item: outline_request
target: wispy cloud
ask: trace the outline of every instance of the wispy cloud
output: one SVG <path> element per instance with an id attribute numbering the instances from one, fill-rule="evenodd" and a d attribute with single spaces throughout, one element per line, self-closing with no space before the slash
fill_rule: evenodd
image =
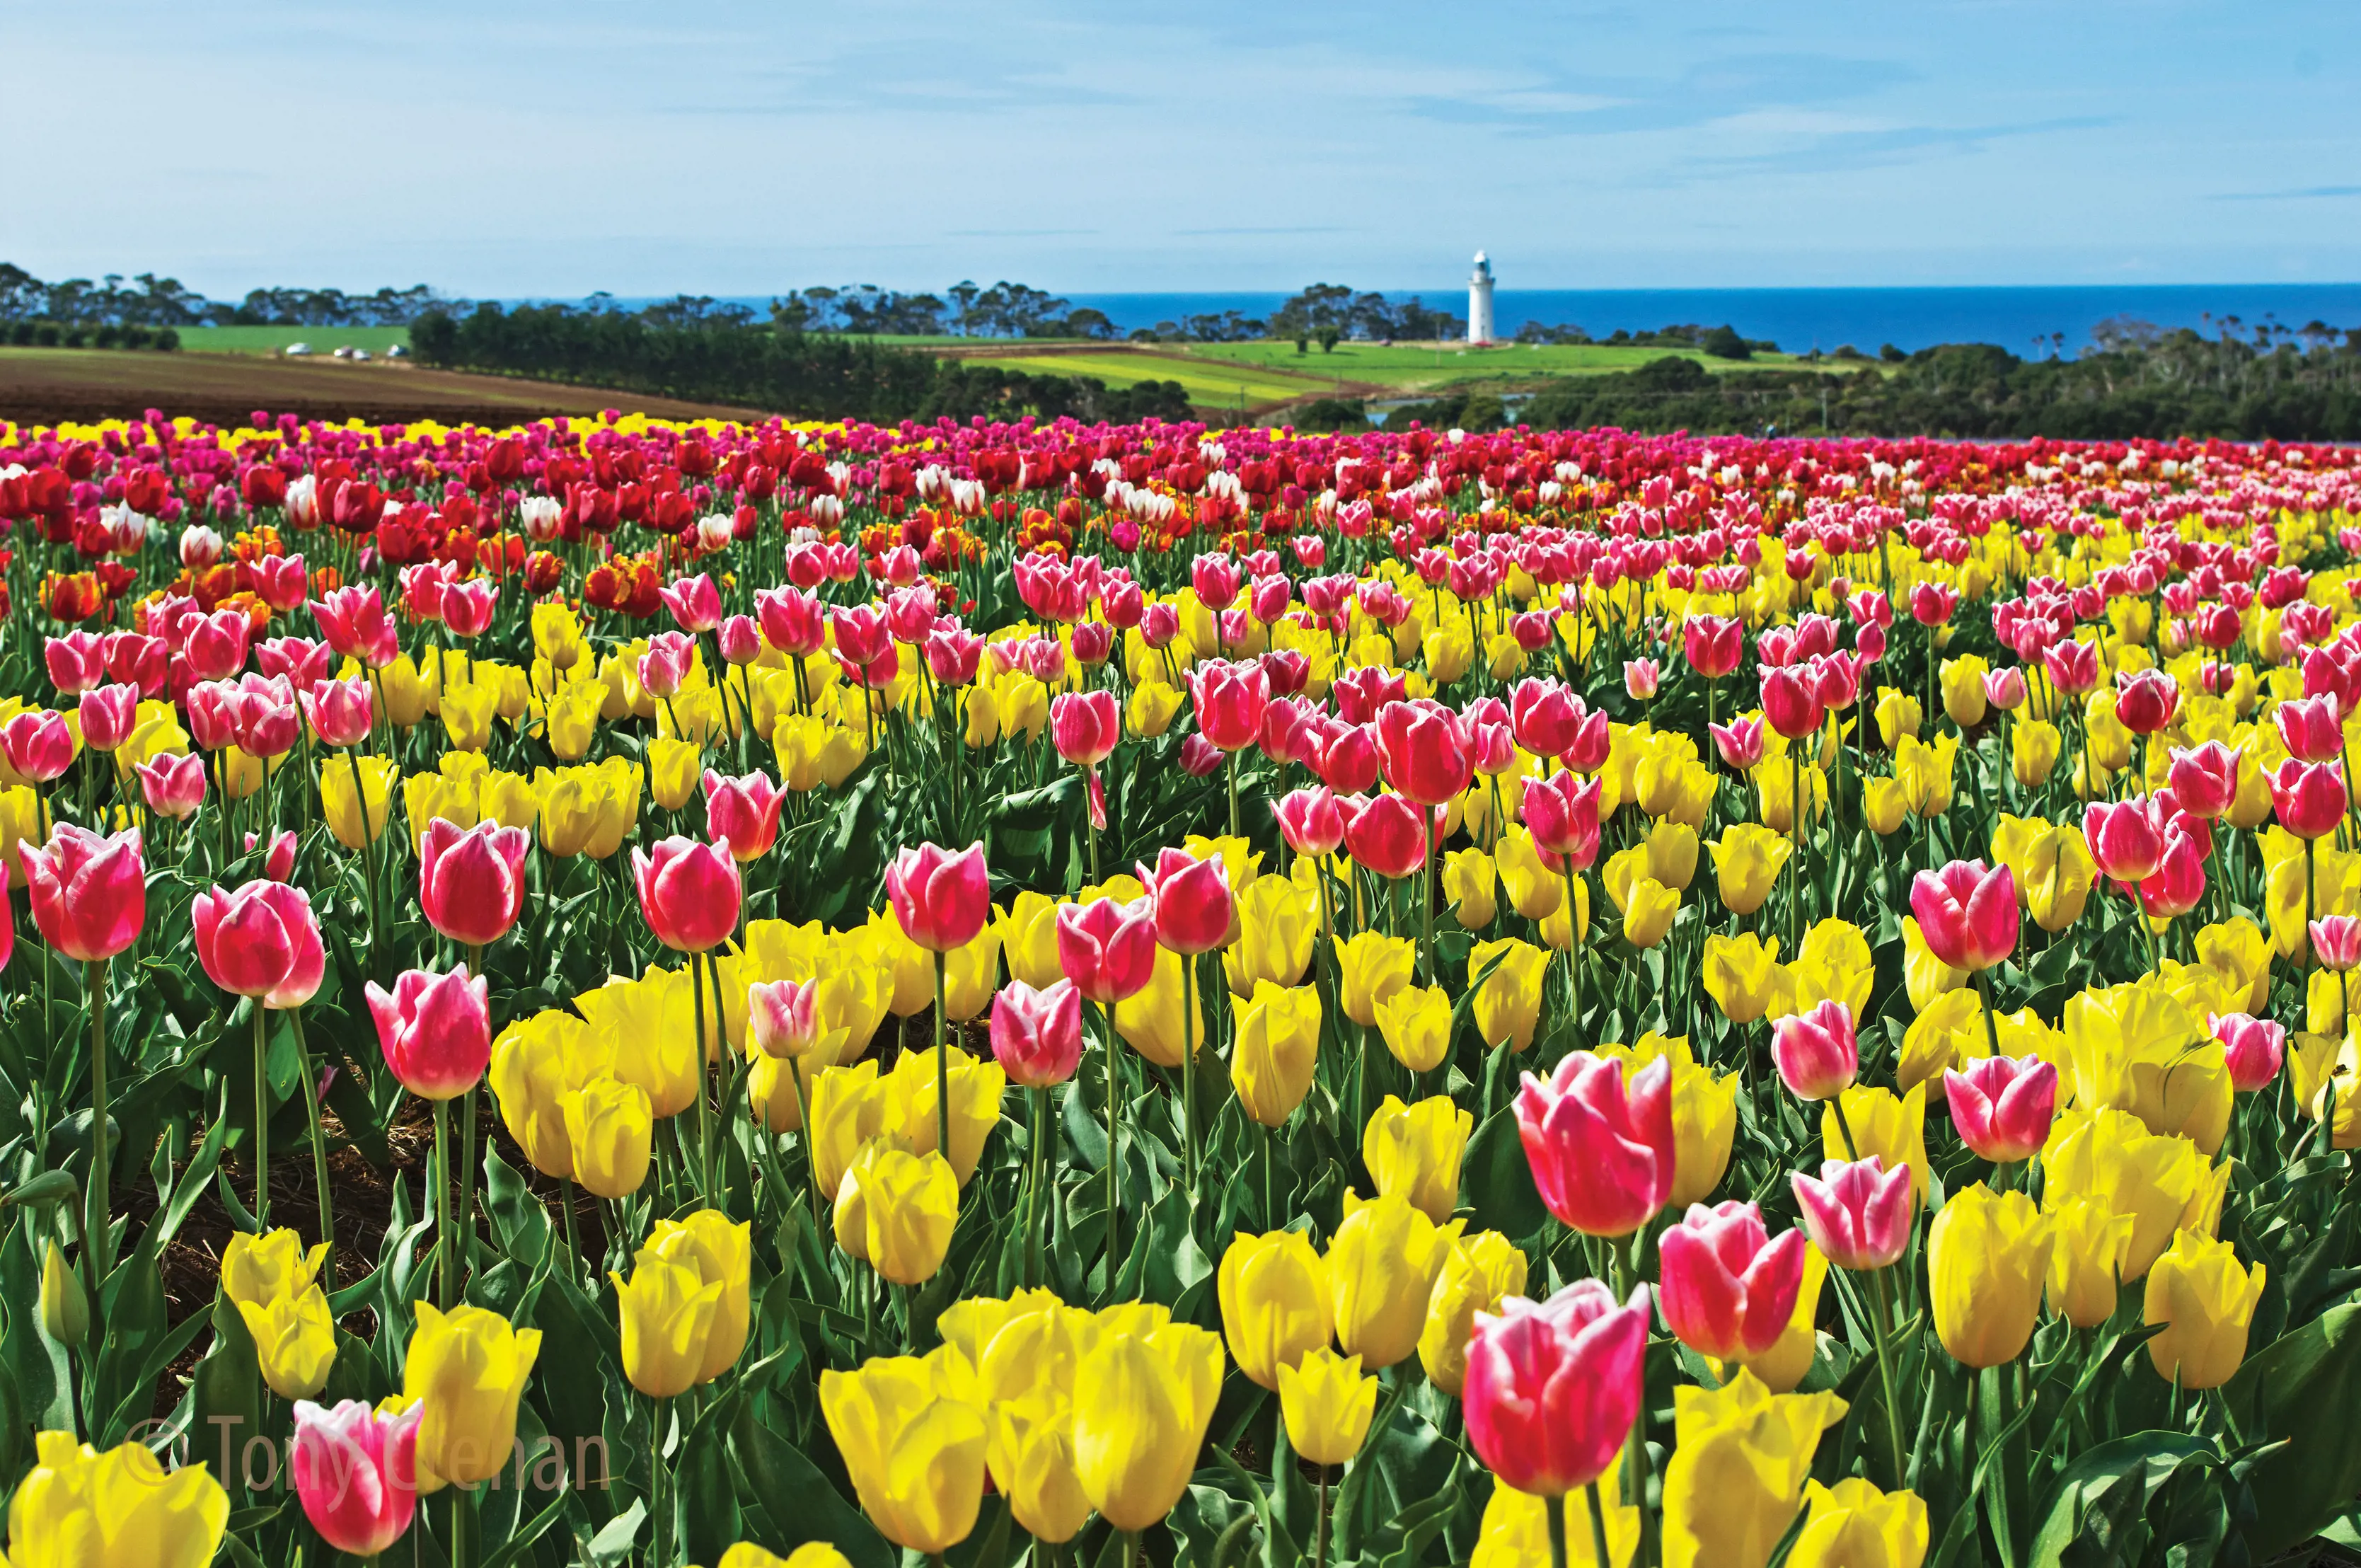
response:
<path id="1" fill-rule="evenodd" d="M 2209 199 L 2219 202 L 2263 202 L 2345 198 L 2361 196 L 2361 185 L 2324 185 L 2268 192 L 2225 192 L 2213 194 Z"/>

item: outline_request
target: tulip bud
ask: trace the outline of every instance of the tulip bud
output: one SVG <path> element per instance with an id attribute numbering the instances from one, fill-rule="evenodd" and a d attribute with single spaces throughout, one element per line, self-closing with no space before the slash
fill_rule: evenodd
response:
<path id="1" fill-rule="evenodd" d="M 39 1292 L 39 1306 L 42 1327 L 49 1338 L 67 1346 L 80 1346 L 88 1329 L 88 1301 L 79 1277 L 66 1264 L 55 1238 L 47 1241 Z"/>

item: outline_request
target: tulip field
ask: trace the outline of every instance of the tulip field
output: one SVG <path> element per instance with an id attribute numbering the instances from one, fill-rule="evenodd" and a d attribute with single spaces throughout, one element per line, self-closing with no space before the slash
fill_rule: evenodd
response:
<path id="1" fill-rule="evenodd" d="M 1522 432 L 1325 435 L 1183 425 L 670 423 L 611 413 L 506 430 L 174 419 L 0 431 L 0 1486 L 13 1568 L 1069 1565 L 1847 1568 L 2292 1562 L 2361 1545 L 2361 453 L 2273 444 L 1847 442 Z"/>

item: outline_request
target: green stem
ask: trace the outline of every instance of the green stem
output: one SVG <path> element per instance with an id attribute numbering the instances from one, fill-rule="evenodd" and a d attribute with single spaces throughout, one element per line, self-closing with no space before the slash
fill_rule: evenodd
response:
<path id="1" fill-rule="evenodd" d="M 325 1286 L 332 1291 L 335 1285 L 335 1238 L 332 1191 L 328 1173 L 327 1150 L 321 1113 L 319 1080 L 308 1050 L 302 1021 L 301 1007 L 288 1009 L 289 1020 L 294 1031 L 310 1126 L 321 1240 L 328 1245 L 324 1269 Z"/>
<path id="2" fill-rule="evenodd" d="M 256 1080 L 254 1162 L 255 1200 L 252 1211 L 259 1231 L 269 1230 L 269 1190 L 268 1187 L 269 1091 L 267 1062 L 267 1028 L 261 998 L 250 998 L 253 1021 L 253 1057 Z"/>
<path id="3" fill-rule="evenodd" d="M 1567 1527 L 1565 1514 L 1567 1500 L 1565 1495 L 1543 1497 L 1552 1568 L 1568 1568 L 1570 1561 Z M 1598 1529 L 1596 1508 L 1597 1485 L 1595 1480 L 1589 1484 L 1594 1534 Z M 1601 1552 L 1597 1562 L 1605 1568 L 1609 1561 Z"/>
<path id="4" fill-rule="evenodd" d="M 434 1101 L 434 1174 L 437 1219 L 436 1233 L 436 1268 L 438 1309 L 447 1314 L 457 1305 L 456 1267 L 454 1247 L 450 1178 L 448 1102 Z"/>
<path id="5" fill-rule="evenodd" d="M 1893 1465 L 1893 1486 L 1899 1487 L 1905 1484 L 1906 1467 L 1892 1363 L 1893 1314 L 1884 1269 L 1871 1272 L 1877 1314 L 1877 1354 Z"/>
<path id="6" fill-rule="evenodd" d="M 808 1090 L 801 1075 L 799 1058 L 789 1058 L 788 1064 L 798 1105 L 799 1120 L 807 1159 L 807 1180 L 815 1219 L 826 1232 L 825 1201 L 818 1183 Z M 776 1168 L 776 1141 L 766 1122 L 757 1129 L 773 1157 L 774 1171 Z"/>
<path id="7" fill-rule="evenodd" d="M 1197 1007 L 1194 995 L 1194 978 L 1198 955 L 1184 955 L 1180 960 L 1183 972 L 1183 1042 L 1181 1126 L 1183 1144 L 1183 1169 L 1192 1204 L 1196 1195 L 1196 1152 L 1197 1137 L 1194 1081 L 1195 1072 Z"/>
<path id="8" fill-rule="evenodd" d="M 708 1104 L 702 955 L 692 953 L 687 956 L 692 987 L 695 1064 L 697 1088 L 699 1196 L 708 1203 L 715 1202 L 715 1146 L 713 1136 L 713 1120 Z"/>
<path id="9" fill-rule="evenodd" d="M 1587 1497 L 1595 1563 L 1600 1568 L 1608 1568 L 1611 1562 L 1605 1524 L 1601 1495 L 1596 1479 L 1587 1485 Z M 1565 1548 L 1563 1519 L 1559 1523 L 1555 1547 L 1562 1553 Z"/>
<path id="10" fill-rule="evenodd" d="M 113 1266 L 110 1205 L 110 1151 L 106 1135 L 110 1117 L 104 1023 L 107 959 L 96 959 L 85 963 L 85 984 L 91 1015 L 91 1059 L 93 1103 L 90 1176 L 85 1199 L 82 1257 L 92 1307 L 101 1305 L 101 1289 Z M 52 955 L 44 952 L 42 958 L 45 984 Z"/>
<path id="11" fill-rule="evenodd" d="M 935 1028 L 934 1049 L 938 1080 L 938 1150 L 948 1163 L 951 1157 L 950 1114 L 948 1075 L 947 953 L 939 951 L 935 955 Z"/>
<path id="12" fill-rule="evenodd" d="M 1117 1237 L 1120 1211 L 1119 1161 L 1119 1073 L 1117 1057 L 1117 1036 L 1110 1004 L 1101 1003 L 1098 1009 L 1102 1028 L 1106 1074 L 1107 1165 L 1108 1219 L 1107 1223 L 1107 1287 L 1112 1298 L 1120 1264 Z"/>

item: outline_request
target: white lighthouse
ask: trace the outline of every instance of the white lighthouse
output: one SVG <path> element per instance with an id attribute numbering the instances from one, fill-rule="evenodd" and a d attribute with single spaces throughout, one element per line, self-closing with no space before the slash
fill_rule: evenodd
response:
<path id="1" fill-rule="evenodd" d="M 1474 269 L 1469 284 L 1469 302 L 1467 324 L 1467 341 L 1470 345 L 1487 345 L 1493 340 L 1494 323 L 1494 277 L 1487 255 L 1479 250 L 1474 258 Z"/>

